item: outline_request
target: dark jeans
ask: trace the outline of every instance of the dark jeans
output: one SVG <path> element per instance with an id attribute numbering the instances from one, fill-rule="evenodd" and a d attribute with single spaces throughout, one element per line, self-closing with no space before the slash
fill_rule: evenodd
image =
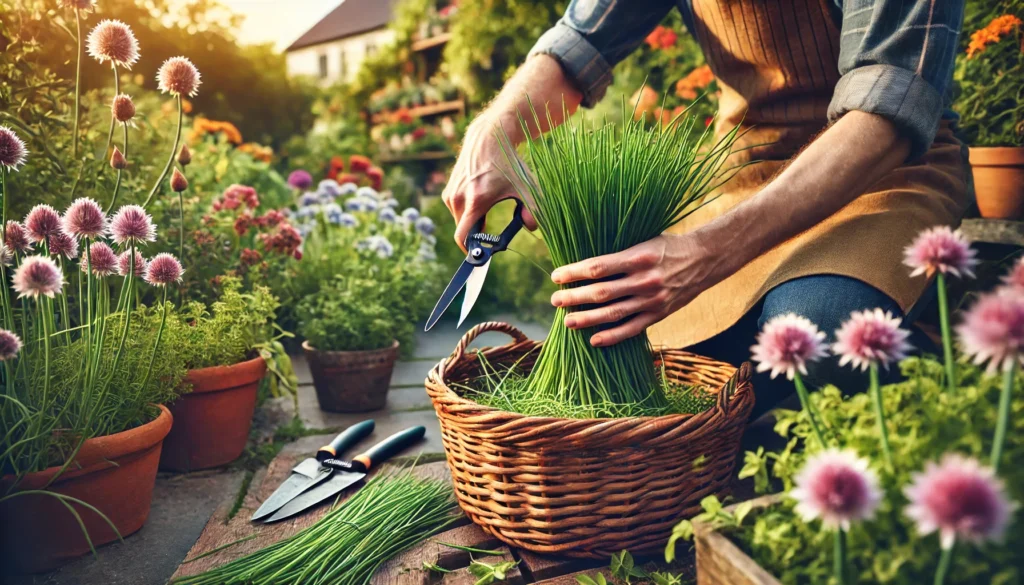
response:
<path id="1" fill-rule="evenodd" d="M 834 342 L 834 333 L 853 311 L 880 308 L 901 317 L 905 316 L 898 304 L 884 293 L 857 279 L 833 275 L 815 275 L 795 279 L 782 284 L 769 291 L 762 301 L 730 328 L 714 337 L 689 348 L 692 352 L 736 365 L 749 360 L 756 336 L 766 322 L 776 316 L 792 312 L 808 318 L 827 334 L 829 343 Z M 839 367 L 838 358 L 830 357 L 808 365 L 808 375 L 804 378 L 810 390 L 833 383 L 848 395 L 867 389 L 867 374 L 847 367 Z M 756 373 L 752 379 L 757 399 L 751 421 L 777 406 L 795 392 L 792 382 L 780 375 L 772 381 L 767 373 Z M 910 343 L 921 353 L 937 353 L 934 344 L 924 333 L 906 321 L 903 326 L 911 329 Z M 880 370 L 880 380 L 883 384 L 899 381 L 899 370 L 895 367 Z"/>

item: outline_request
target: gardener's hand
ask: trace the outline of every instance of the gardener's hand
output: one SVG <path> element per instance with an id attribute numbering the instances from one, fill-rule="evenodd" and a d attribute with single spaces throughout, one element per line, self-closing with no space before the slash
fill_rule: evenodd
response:
<path id="1" fill-rule="evenodd" d="M 645 329 L 686 305 L 702 292 L 723 278 L 700 239 L 692 234 L 682 235 L 664 235 L 621 252 L 590 259 L 558 268 L 552 274 L 552 281 L 562 285 L 574 282 L 611 279 L 555 292 L 551 303 L 557 307 L 573 307 L 581 305 L 604 305 L 596 308 L 571 312 L 564 318 L 566 327 L 577 329 L 613 324 L 609 329 L 594 334 L 590 341 L 593 346 L 609 346 L 642 333 Z"/>
<path id="2" fill-rule="evenodd" d="M 515 189 L 501 169 L 509 166 L 495 135 L 496 123 L 485 117 L 480 117 L 468 128 L 461 151 L 441 198 L 455 219 L 457 224 L 454 236 L 456 243 L 466 252 L 465 241 L 475 223 L 488 212 L 493 205 L 502 200 L 516 195 Z M 529 229 L 536 229 L 536 221 L 524 206 L 523 217 L 525 226 Z"/>

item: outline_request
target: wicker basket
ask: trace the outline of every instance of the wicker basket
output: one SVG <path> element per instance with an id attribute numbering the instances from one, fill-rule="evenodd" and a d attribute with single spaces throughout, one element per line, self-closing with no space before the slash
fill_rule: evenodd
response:
<path id="1" fill-rule="evenodd" d="M 738 368 L 678 350 L 659 352 L 655 359 L 671 379 L 684 383 L 705 385 L 718 394 L 717 403 L 708 411 L 695 415 L 583 420 L 525 416 L 477 404 L 457 394 L 448 384 L 464 382 L 482 374 L 476 354 L 465 352 L 468 344 L 485 331 L 500 331 L 513 337 L 513 344 L 480 350 L 492 365 L 510 365 L 521 359 L 520 367 L 531 368 L 537 352 L 523 359 L 524 354 L 541 346 L 510 324 L 490 322 L 473 327 L 460 341 L 452 354 L 432 369 L 425 383 L 440 422 L 443 442 L 458 500 L 465 513 L 479 526 L 510 545 L 541 553 L 604 558 L 625 548 L 639 555 L 662 550 L 676 521 L 698 514 L 703 497 L 725 492 L 732 481 L 743 431 L 754 404 L 749 363 Z"/>

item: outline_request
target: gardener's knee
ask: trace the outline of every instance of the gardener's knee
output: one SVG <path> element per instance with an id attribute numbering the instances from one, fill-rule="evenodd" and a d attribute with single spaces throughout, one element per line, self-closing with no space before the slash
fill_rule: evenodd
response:
<path id="1" fill-rule="evenodd" d="M 796 279 L 782 284 L 770 291 L 765 297 L 759 327 L 775 316 L 793 313 L 807 318 L 826 334 L 830 345 L 834 340 L 834 333 L 853 311 L 880 308 L 902 318 L 902 312 L 898 304 L 881 291 L 859 280 L 843 276 L 827 275 L 815 275 Z M 867 386 L 866 373 L 839 366 L 838 358 L 831 357 L 809 364 L 806 380 L 812 388 L 834 383 L 848 393 L 856 392 Z M 896 373 L 882 371 L 883 377 L 888 378 Z"/>

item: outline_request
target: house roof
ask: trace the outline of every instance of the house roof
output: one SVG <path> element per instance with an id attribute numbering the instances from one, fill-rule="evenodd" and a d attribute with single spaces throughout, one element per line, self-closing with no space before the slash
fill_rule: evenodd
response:
<path id="1" fill-rule="evenodd" d="M 328 14 L 289 46 L 285 51 L 290 51 L 359 34 L 379 28 L 387 24 L 391 17 L 391 9 L 394 0 L 344 0 L 341 4 Z"/>

